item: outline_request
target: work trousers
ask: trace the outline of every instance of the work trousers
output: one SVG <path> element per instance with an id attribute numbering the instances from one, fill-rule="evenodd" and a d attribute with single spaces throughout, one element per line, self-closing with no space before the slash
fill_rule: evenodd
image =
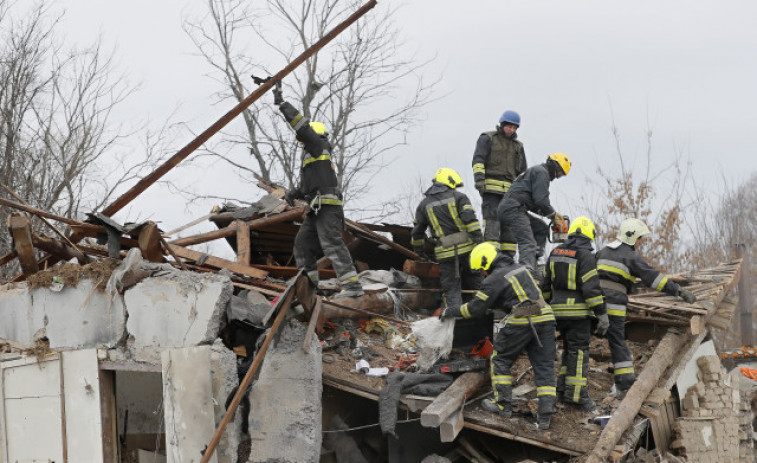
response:
<path id="1" fill-rule="evenodd" d="M 562 361 L 557 383 L 557 391 L 562 397 L 565 402 L 581 405 L 592 401 L 587 392 L 589 360 L 589 349 L 591 334 L 591 318 L 557 318 L 557 329 L 560 333 L 563 340 L 563 348 Z"/>
<path id="2" fill-rule="evenodd" d="M 443 305 L 456 313 L 462 304 L 462 294 L 461 289 L 469 289 L 476 290 L 480 288 L 483 277 L 479 271 L 475 271 L 470 268 L 470 252 L 459 255 L 450 259 L 446 259 L 439 262 L 440 266 L 440 284 L 444 298 Z"/>
<path id="3" fill-rule="evenodd" d="M 539 322 L 533 325 L 543 346 L 541 348 L 530 326 L 507 323 L 500 329 L 494 342 L 492 355 L 490 360 L 492 386 L 494 394 L 494 401 L 508 409 L 512 398 L 512 392 L 513 378 L 511 374 L 511 367 L 524 349 L 526 351 L 534 371 L 535 383 L 537 387 L 538 411 L 539 416 L 550 416 L 556 412 L 556 395 L 554 365 L 556 355 L 555 334 L 555 321 Z"/>
<path id="4" fill-rule="evenodd" d="M 536 272 L 538 258 L 543 254 L 549 232 L 549 227 L 541 220 L 528 214 L 526 207 L 511 199 L 505 198 L 500 204 L 498 210 L 498 218 L 502 227 L 508 227 L 517 242 L 519 257 L 519 262 L 524 265 L 532 272 Z"/>
<path id="5" fill-rule="evenodd" d="M 629 347 L 625 339 L 625 317 L 619 316 L 609 315 L 610 325 L 607 334 L 613 364 L 614 374 L 614 380 L 616 387 L 619 391 L 627 391 L 635 381 L 634 369 L 632 355 Z"/>
<path id="6" fill-rule="evenodd" d="M 336 205 L 322 205 L 316 215 L 311 211 L 306 216 L 295 238 L 294 245 L 294 255 L 298 269 L 303 269 L 313 282 L 318 283 L 317 260 L 320 250 L 329 259 L 342 287 L 354 287 L 359 284 L 354 264 L 342 237 L 342 231 L 344 220 L 343 207 Z"/>
<path id="7" fill-rule="evenodd" d="M 484 240 L 498 243 L 499 249 L 513 257 L 515 256 L 516 248 L 516 241 L 509 228 L 505 226 L 498 220 L 497 213 L 498 206 L 504 195 L 488 192 L 482 194 L 482 215 L 484 227 Z"/>

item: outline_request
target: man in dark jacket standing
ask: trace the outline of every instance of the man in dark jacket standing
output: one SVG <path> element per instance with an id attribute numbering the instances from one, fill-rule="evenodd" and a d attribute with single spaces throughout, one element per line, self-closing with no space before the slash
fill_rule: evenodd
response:
<path id="1" fill-rule="evenodd" d="M 515 262 L 508 253 L 499 253 L 489 241 L 474 247 L 471 253 L 471 268 L 489 271 L 480 289 L 471 300 L 456 310 L 448 309 L 441 313 L 441 318 L 470 318 L 484 316 L 489 310 L 500 309 L 509 313 L 494 342 L 491 360 L 491 379 L 494 399 L 484 399 L 481 404 L 484 409 L 508 418 L 512 415 L 512 391 L 513 377 L 510 369 L 522 352 L 526 350 L 534 372 L 538 400 L 537 423 L 539 429 L 549 429 L 551 417 L 556 411 L 556 397 L 554 363 L 556 353 L 555 340 L 555 319 L 550 306 L 546 304 L 534 279 L 525 267 Z"/>
<path id="2" fill-rule="evenodd" d="M 445 307 L 457 310 L 462 303 L 462 289 L 478 289 L 482 279 L 480 273 L 470 270 L 469 255 L 475 244 L 482 242 L 483 237 L 473 208 L 468 197 L 456 189 L 464 185 L 457 171 L 449 168 L 439 168 L 435 174 L 432 186 L 424 193 L 425 197 L 417 207 L 412 234 L 412 244 L 414 251 L 420 255 L 425 255 L 425 241 L 427 228 L 431 228 L 432 238 L 436 245 L 434 251 L 435 257 L 440 266 L 440 283 L 443 293 Z"/>
<path id="3" fill-rule="evenodd" d="M 319 122 L 311 122 L 289 103 L 282 100 L 281 85 L 278 81 L 273 91 L 275 103 L 286 120 L 295 131 L 297 140 L 303 145 L 300 175 L 300 185 L 287 192 L 286 200 L 291 206 L 295 199 L 302 199 L 308 202 L 310 208 L 295 238 L 294 253 L 297 267 L 304 270 L 312 283 L 317 287 L 319 278 L 317 263 L 319 247 L 330 261 L 338 277 L 342 290 L 335 297 L 357 297 L 364 294 L 352 259 L 342 237 L 344 218 L 342 195 L 331 158 L 331 147 L 325 125 Z"/>
<path id="4" fill-rule="evenodd" d="M 614 369 L 614 387 L 619 397 L 623 397 L 635 380 L 634 367 L 630 349 L 625 340 L 625 332 L 624 327 L 628 301 L 628 294 L 638 277 L 648 287 L 683 299 L 688 303 L 696 303 L 696 297 L 692 292 L 682 288 L 648 263 L 635 250 L 644 237 L 652 234 L 644 222 L 636 218 L 627 218 L 620 225 L 617 240 L 609 244 L 596 254 L 597 266 L 600 282 L 605 298 L 610 325 L 607 335 Z"/>
<path id="5" fill-rule="evenodd" d="M 552 250 L 544 268 L 544 276 L 541 287 L 544 298 L 552 307 L 563 342 L 562 362 L 557 382 L 557 392 L 565 402 L 579 407 L 586 411 L 594 411 L 595 405 L 587 392 L 589 361 L 589 347 L 591 335 L 592 318 L 596 317 L 598 321 L 596 334 L 602 337 L 610 326 L 599 281 L 592 245 L 595 235 L 595 224 L 586 217 L 582 216 L 572 222 L 565 242 Z"/>
<path id="6" fill-rule="evenodd" d="M 527 267 L 533 274 L 537 274 L 537 262 L 539 255 L 543 252 L 550 228 L 540 220 L 529 215 L 528 210 L 535 213 L 548 218 L 557 223 L 563 223 L 562 215 L 556 212 L 551 205 L 549 197 L 549 190 L 550 182 L 569 173 L 571 166 L 570 160 L 564 153 L 553 153 L 547 157 L 546 162 L 529 168 L 515 180 L 501 202 L 498 207 L 497 214 L 502 227 L 507 227 L 514 236 L 518 245 L 519 261 Z"/>
<path id="7" fill-rule="evenodd" d="M 514 257 L 516 249 L 516 243 L 508 227 L 501 227 L 497 217 L 497 208 L 502 198 L 509 188 L 516 177 L 526 170 L 527 164 L 525 153 L 522 142 L 518 141 L 516 132 L 520 125 L 521 119 L 517 112 L 509 110 L 503 113 L 495 130 L 483 133 L 478 138 L 472 161 L 475 185 L 482 198 L 482 213 L 484 232 L 484 239 L 497 244 L 501 251 L 510 252 Z"/>

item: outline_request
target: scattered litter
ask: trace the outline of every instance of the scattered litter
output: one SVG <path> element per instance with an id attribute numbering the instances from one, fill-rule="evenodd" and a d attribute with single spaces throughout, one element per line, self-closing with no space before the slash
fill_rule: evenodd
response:
<path id="1" fill-rule="evenodd" d="M 385 367 L 375 368 L 371 367 L 369 363 L 364 359 L 362 359 L 356 363 L 355 371 L 365 374 L 369 376 L 386 376 L 389 372 L 389 368 Z"/>

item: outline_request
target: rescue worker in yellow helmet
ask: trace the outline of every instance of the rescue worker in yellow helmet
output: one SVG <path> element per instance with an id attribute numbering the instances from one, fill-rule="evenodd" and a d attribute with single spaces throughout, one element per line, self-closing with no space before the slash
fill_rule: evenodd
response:
<path id="1" fill-rule="evenodd" d="M 647 287 L 684 299 L 688 303 L 696 303 L 696 296 L 690 291 L 682 288 L 644 260 L 637 252 L 639 244 L 652 233 L 644 222 L 636 218 L 626 218 L 620 225 L 616 240 L 599 251 L 596 256 L 599 279 L 605 298 L 610 324 L 607 335 L 614 369 L 614 393 L 622 399 L 635 380 L 635 375 L 632 354 L 626 341 L 624 327 L 628 301 L 628 295 L 638 276 Z"/>
<path id="2" fill-rule="evenodd" d="M 412 245 L 415 252 L 425 256 L 425 247 L 426 229 L 431 228 L 431 240 L 435 245 L 434 252 L 436 261 L 440 264 L 440 283 L 444 299 L 444 306 L 457 310 L 462 303 L 462 289 L 477 289 L 481 282 L 481 273 L 471 271 L 469 263 L 469 255 L 475 244 L 482 242 L 483 238 L 473 207 L 468 197 L 458 189 L 463 186 L 462 179 L 457 172 L 449 168 L 440 168 L 435 173 L 432 186 L 424 192 L 425 196 L 416 209 L 412 239 Z"/>
<path id="3" fill-rule="evenodd" d="M 274 102 L 295 132 L 296 138 L 303 146 L 300 174 L 300 184 L 287 192 L 285 199 L 292 206 L 295 199 L 301 199 L 309 203 L 309 210 L 296 235 L 294 246 L 294 256 L 298 268 L 303 269 L 313 284 L 317 287 L 319 279 L 317 261 L 320 250 L 330 260 L 339 280 L 342 290 L 334 297 L 357 297 L 364 294 L 351 256 L 342 238 L 342 229 L 344 225 L 343 198 L 331 157 L 331 147 L 325 125 L 319 122 L 311 122 L 289 103 L 283 100 L 280 81 L 273 88 Z"/>
<path id="4" fill-rule="evenodd" d="M 511 368 L 522 352 L 526 350 L 533 369 L 538 401 L 537 424 L 539 429 L 549 429 L 551 418 L 556 411 L 556 398 L 554 360 L 556 355 L 555 334 L 555 320 L 551 308 L 544 300 L 536 282 L 526 267 L 515 262 L 509 253 L 499 252 L 492 243 L 487 241 L 475 247 L 470 256 L 470 268 L 488 271 L 488 275 L 473 298 L 456 310 L 448 309 L 441 313 L 441 318 L 467 319 L 484 316 L 488 311 L 497 309 L 505 311 L 508 315 L 494 340 L 490 362 L 493 399 L 484 399 L 481 403 L 482 408 L 508 418 L 512 415 L 512 391 L 513 379 Z"/>
<path id="5" fill-rule="evenodd" d="M 545 300 L 551 305 L 563 343 L 562 362 L 557 381 L 557 397 L 569 404 L 579 407 L 585 411 L 593 411 L 596 407 L 588 393 L 589 349 L 592 327 L 592 318 L 598 320 L 597 335 L 602 336 L 607 332 L 609 322 L 598 275 L 592 247 L 596 232 L 594 223 L 584 215 L 573 220 L 568 231 L 567 240 L 552 250 L 546 262 L 541 287 Z"/>
<path id="6" fill-rule="evenodd" d="M 544 163 L 529 168 L 515 180 L 499 205 L 497 213 L 502 227 L 507 227 L 514 236 L 518 245 L 519 261 L 537 276 L 537 259 L 543 254 L 550 228 L 541 220 L 528 214 L 530 212 L 546 217 L 557 223 L 563 223 L 563 217 L 553 209 L 549 197 L 549 187 L 552 180 L 567 175 L 571 167 L 571 160 L 564 153 L 554 153 L 549 155 Z"/>
<path id="7" fill-rule="evenodd" d="M 508 228 L 502 228 L 497 218 L 497 208 L 502 198 L 510 187 L 512 182 L 528 167 L 523 144 L 517 137 L 517 131 L 521 123 L 520 115 L 515 111 L 507 110 L 501 116 L 495 130 L 482 133 L 478 138 L 472 161 L 472 165 L 475 183 L 475 187 L 481 195 L 481 207 L 484 232 L 484 239 L 497 244 L 502 251 L 510 252 L 514 257 L 516 249 L 516 242 Z"/>

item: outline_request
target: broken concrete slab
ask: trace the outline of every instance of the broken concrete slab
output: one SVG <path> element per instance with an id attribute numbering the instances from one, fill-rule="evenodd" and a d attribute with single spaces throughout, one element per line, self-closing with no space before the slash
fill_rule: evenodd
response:
<path id="1" fill-rule="evenodd" d="M 166 451 L 168 463 L 188 462 L 192 461 L 199 462 L 202 452 L 213 437 L 217 424 L 223 416 L 223 405 L 228 394 L 235 384 L 237 379 L 234 355 L 217 347 L 205 346 L 170 349 L 162 351 L 164 413 L 166 436 Z M 214 454 L 209 461 L 213 463 L 236 463 L 237 455 L 236 450 L 239 444 L 237 419 L 227 426 Z"/>
<path id="2" fill-rule="evenodd" d="M 302 349 L 306 327 L 296 320 L 290 320 L 282 329 L 271 345 L 262 364 L 257 382 L 253 384 L 250 395 L 251 409 L 249 423 L 253 452 L 248 462 L 260 462 L 298 463 L 319 461 L 322 438 L 322 374 L 321 347 L 317 339 L 313 337 L 308 355 Z"/>
<path id="3" fill-rule="evenodd" d="M 104 346 L 111 347 L 115 345 L 123 338 L 126 320 L 125 311 L 121 300 L 117 297 L 112 298 L 104 292 L 95 287 L 97 282 L 90 280 L 81 280 L 76 287 L 66 286 L 60 288 L 52 287 L 29 290 L 27 285 L 22 283 L 0 291 L 0 338 L 12 340 L 26 346 L 33 346 L 36 340 L 42 337 L 48 337 L 50 348 L 59 349 Z"/>
<path id="4" fill-rule="evenodd" d="M 210 344 L 217 338 L 221 327 L 221 321 L 232 294 L 233 288 L 229 278 L 221 275 L 190 272 L 178 272 L 145 279 L 125 292 L 123 296 L 128 315 L 127 329 L 133 340 L 132 348 L 153 347 L 187 347 L 202 344 Z"/>

